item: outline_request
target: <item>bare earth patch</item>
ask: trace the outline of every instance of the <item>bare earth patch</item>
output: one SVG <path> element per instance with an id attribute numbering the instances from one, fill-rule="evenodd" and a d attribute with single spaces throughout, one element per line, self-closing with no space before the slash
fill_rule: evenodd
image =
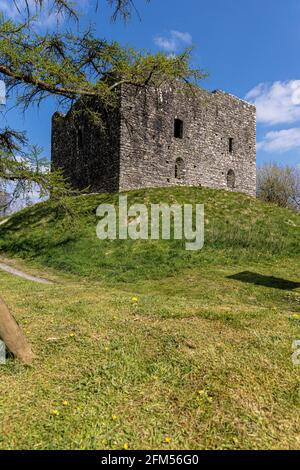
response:
<path id="1" fill-rule="evenodd" d="M 2 263 L 0 263 L 0 269 L 15 276 L 17 276 L 29 281 L 42 284 L 52 284 L 52 282 L 48 280 L 38 277 L 33 276 L 22 271 L 16 269 L 6 264 Z"/>

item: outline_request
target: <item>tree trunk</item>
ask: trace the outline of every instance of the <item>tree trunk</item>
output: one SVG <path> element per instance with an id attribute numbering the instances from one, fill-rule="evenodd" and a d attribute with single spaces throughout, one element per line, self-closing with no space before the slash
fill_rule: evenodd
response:
<path id="1" fill-rule="evenodd" d="M 26 364 L 30 364 L 34 360 L 34 355 L 31 348 L 17 323 L 13 317 L 10 313 L 4 301 L 0 298 L 0 337 L 4 342 L 9 351 L 16 357 Z"/>

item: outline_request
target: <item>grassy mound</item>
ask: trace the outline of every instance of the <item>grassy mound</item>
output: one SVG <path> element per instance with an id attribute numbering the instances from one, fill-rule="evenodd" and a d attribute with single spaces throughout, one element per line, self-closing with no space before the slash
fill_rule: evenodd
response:
<path id="1" fill-rule="evenodd" d="M 203 250 L 194 252 L 185 251 L 185 241 L 171 240 L 173 241 L 100 241 L 96 236 L 96 227 L 98 220 L 96 216 L 96 207 L 103 202 L 118 205 L 118 195 L 89 195 L 75 198 L 70 202 L 74 213 L 71 221 L 63 209 L 52 202 L 46 202 L 24 210 L 14 216 L 0 228 L 0 252 L 31 260 L 45 266 L 88 277 L 99 278 L 108 282 L 129 282 L 141 279 L 161 279 L 167 276 L 171 276 L 187 268 L 202 265 L 226 265 L 246 262 L 273 261 L 283 258 L 296 256 L 300 254 L 299 237 L 300 215 L 287 210 L 268 205 L 244 195 L 217 190 L 194 188 L 173 188 L 132 191 L 128 195 L 128 205 L 135 203 L 179 203 L 203 203 L 205 207 L 205 245 Z"/>
<path id="2" fill-rule="evenodd" d="M 300 297 L 299 214 L 269 206 L 243 195 L 205 189 L 176 188 L 171 189 L 135 191 L 128 194 L 129 202 L 205 203 L 205 246 L 200 252 L 188 252 L 180 241 L 99 241 L 96 236 L 96 207 L 101 203 L 118 203 L 118 195 L 81 196 L 70 201 L 76 217 L 70 222 L 67 213 L 52 202 L 47 202 L 20 212 L 0 227 L 0 248 L 2 253 L 22 257 L 27 261 L 14 261 L 19 267 L 43 276 L 40 266 L 57 268 L 53 285 L 34 284 L 0 271 L 1 293 L 33 346 L 38 358 L 30 369 L 11 359 L 0 370 L 0 449 L 267 449 L 299 449 L 299 368 L 292 363 L 292 342 L 300 338 Z M 73 272 L 75 276 L 66 276 L 63 272 Z"/>

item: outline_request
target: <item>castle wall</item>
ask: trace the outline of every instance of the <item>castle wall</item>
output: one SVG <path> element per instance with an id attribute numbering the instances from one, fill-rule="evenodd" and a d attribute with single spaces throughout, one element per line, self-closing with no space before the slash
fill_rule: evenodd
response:
<path id="1" fill-rule="evenodd" d="M 204 186 L 214 188 L 220 188 L 246 193 L 252 196 L 256 195 L 256 116 L 255 107 L 235 97 L 219 91 L 211 93 L 195 87 L 189 87 L 178 82 L 174 82 L 173 86 L 165 85 L 160 90 L 146 89 L 125 85 L 120 88 L 120 106 L 114 111 L 106 112 L 97 101 L 78 101 L 66 116 L 57 113 L 53 115 L 52 144 L 52 163 L 54 168 L 62 168 L 64 173 L 74 188 L 84 189 L 89 187 L 90 192 L 114 192 L 147 187 L 165 187 L 176 185 Z M 102 127 L 95 119 L 94 111 L 102 115 Z M 178 137 L 174 133 L 174 123 L 176 118 L 178 124 L 177 129 Z"/>
<path id="2" fill-rule="evenodd" d="M 120 121 L 119 112 L 107 112 L 94 102 L 83 106 L 79 101 L 66 116 L 59 113 L 54 113 L 52 121 L 52 168 L 57 169 L 62 169 L 64 175 L 74 188 L 82 190 L 88 188 L 90 192 L 117 192 L 119 188 L 119 155 L 120 133 Z M 94 112 L 98 113 L 102 116 L 100 125 L 96 122 Z"/>
<path id="3" fill-rule="evenodd" d="M 146 90 L 129 86 L 122 86 L 120 161 L 120 190 L 128 190 L 137 188 L 179 185 L 205 186 L 215 188 L 222 188 L 246 193 L 255 197 L 256 191 L 256 118 L 255 107 L 226 93 L 218 92 L 211 93 L 198 89 L 189 89 L 175 81 L 174 86 L 164 86 L 162 90 Z M 183 124 L 183 139 L 174 137 L 174 121 L 177 117 Z M 179 163 L 182 167 L 179 176 L 175 177 L 175 168 Z"/>

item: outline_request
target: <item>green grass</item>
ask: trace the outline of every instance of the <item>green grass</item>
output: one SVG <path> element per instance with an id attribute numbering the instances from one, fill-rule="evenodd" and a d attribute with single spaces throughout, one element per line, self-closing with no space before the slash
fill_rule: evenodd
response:
<path id="1" fill-rule="evenodd" d="M 47 202 L 25 210 L 10 219 L 1 229 L 0 251 L 36 262 L 43 266 L 54 268 L 63 271 L 102 280 L 113 285 L 117 282 L 128 283 L 139 280 L 162 279 L 176 274 L 186 269 L 201 265 L 230 265 L 241 262 L 259 262 L 262 257 L 264 261 L 272 263 L 277 260 L 300 255 L 300 248 L 298 240 L 300 221 L 299 214 L 262 203 L 244 195 L 206 189 L 190 188 L 177 188 L 136 191 L 129 193 L 129 205 L 137 202 L 154 203 L 205 203 L 205 246 L 202 251 L 190 252 L 184 250 L 184 241 L 99 241 L 95 235 L 97 220 L 95 212 L 100 203 L 118 203 L 118 195 L 102 195 L 82 196 L 74 199 L 73 208 L 76 215 L 72 224 L 66 223 L 64 212 L 55 205 Z"/>
<path id="2" fill-rule="evenodd" d="M 1 292 L 39 355 L 33 367 L 25 367 L 13 360 L 0 369 L 0 448 L 69 449 L 122 449 L 125 443 L 132 449 L 228 449 L 299 448 L 300 369 L 291 364 L 292 342 L 300 337 L 300 321 L 292 316 L 300 313 L 300 296 L 299 215 L 237 194 L 187 188 L 130 192 L 130 201 L 205 203 L 206 221 L 206 244 L 201 252 L 186 252 L 180 242 L 100 242 L 95 235 L 95 209 L 100 202 L 115 200 L 117 196 L 83 196 L 74 200 L 79 222 L 72 226 L 67 224 L 62 212 L 52 203 L 44 203 L 12 217 L 0 230 L 2 256 L 18 258 L 13 263 L 31 272 L 50 276 L 56 282 L 51 286 L 36 285 L 0 272 Z"/>

